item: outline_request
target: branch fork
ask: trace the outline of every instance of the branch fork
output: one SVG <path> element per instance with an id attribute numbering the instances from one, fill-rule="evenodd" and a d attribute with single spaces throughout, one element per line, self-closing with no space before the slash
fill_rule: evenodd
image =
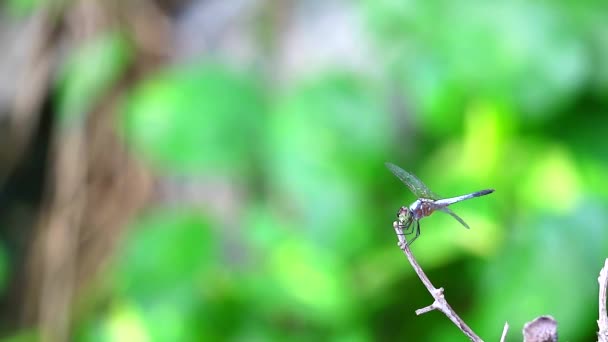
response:
<path id="1" fill-rule="evenodd" d="M 434 299 L 432 304 L 415 311 L 418 316 L 434 310 L 442 311 L 471 341 L 480 342 L 484 342 L 457 314 L 450 306 L 445 298 L 443 287 L 435 288 L 426 275 L 410 250 L 404 235 L 403 229 L 398 222 L 394 222 L 393 226 L 398 238 L 398 245 L 404 253 L 418 276 L 431 295 Z M 557 323 L 551 316 L 542 316 L 526 324 L 523 331 L 524 335 L 524 341 L 528 342 L 541 341 L 557 341 Z M 599 305 L 598 334 L 598 342 L 608 342 L 608 310 L 607 306 L 608 288 L 608 259 L 606 259 L 603 267 L 600 272 L 598 279 L 599 287 Z M 509 328 L 508 321 L 504 326 L 500 341 L 504 342 Z"/>
<path id="2" fill-rule="evenodd" d="M 451 307 L 445 298 L 443 287 L 435 288 L 422 269 L 413 255 L 405 239 L 402 227 L 400 226 L 398 222 L 394 222 L 393 227 L 398 238 L 398 245 L 402 251 L 403 251 L 414 270 L 428 291 L 434 299 L 434 302 L 430 305 L 417 310 L 415 314 L 420 315 L 435 310 L 441 311 L 443 313 L 472 341 L 479 342 L 484 342 L 458 315 Z M 500 342 L 505 340 L 508 329 L 508 325 L 506 322 Z"/>

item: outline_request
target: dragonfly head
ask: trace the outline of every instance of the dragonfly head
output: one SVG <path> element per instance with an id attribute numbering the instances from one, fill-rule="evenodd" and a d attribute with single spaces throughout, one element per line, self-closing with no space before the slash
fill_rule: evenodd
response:
<path id="1" fill-rule="evenodd" d="M 399 210 L 397 214 L 398 221 L 401 223 L 402 223 L 406 222 L 409 218 L 411 214 L 409 208 L 405 206 L 402 206 Z"/>

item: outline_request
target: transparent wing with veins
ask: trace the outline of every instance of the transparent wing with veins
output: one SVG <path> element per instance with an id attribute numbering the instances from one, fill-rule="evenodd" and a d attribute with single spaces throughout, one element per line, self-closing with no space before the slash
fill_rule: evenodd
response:
<path id="1" fill-rule="evenodd" d="M 387 162 L 385 164 L 390 171 L 406 185 L 417 198 L 423 198 L 437 200 L 441 198 L 431 191 L 425 184 L 412 174 L 391 163 Z"/>
<path id="2" fill-rule="evenodd" d="M 387 162 L 386 165 L 389 170 L 407 186 L 416 197 L 436 200 L 440 200 L 440 197 L 434 193 L 420 180 L 412 174 L 391 163 Z M 466 222 L 446 206 L 456 202 L 455 199 L 464 200 L 464 196 L 461 197 L 444 200 L 446 203 L 442 205 L 438 205 L 437 211 L 438 210 L 450 215 L 464 226 L 465 228 L 470 229 L 470 228 Z"/>
<path id="3" fill-rule="evenodd" d="M 451 210 L 449 208 L 445 207 L 441 208 L 439 210 L 450 215 L 462 224 L 465 228 L 470 229 L 470 228 L 466 222 Z"/>

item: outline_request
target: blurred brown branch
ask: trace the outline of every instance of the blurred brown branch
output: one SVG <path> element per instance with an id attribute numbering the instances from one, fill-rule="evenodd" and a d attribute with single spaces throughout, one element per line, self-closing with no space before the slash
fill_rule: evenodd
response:
<path id="1" fill-rule="evenodd" d="M 40 147 L 49 151 L 42 172 L 46 181 L 39 191 L 42 203 L 31 211 L 33 227 L 21 230 L 21 236 L 27 243 L 23 264 L 15 267 L 24 269 L 23 274 L 10 280 L 10 295 L 12 299 L 11 315 L 19 318 L 19 327 L 35 327 L 44 341 L 71 341 L 72 313 L 79 293 L 93 280 L 109 258 L 127 223 L 149 200 L 151 175 L 129 152 L 116 131 L 120 100 L 131 87 L 167 62 L 170 48 L 170 20 L 161 8 L 161 0 L 140 3 L 113 1 L 59 0 L 46 3 L 30 18 L 29 47 L 22 77 L 18 82 L 10 121 L 11 149 L 6 149 L 14 158 L 0 171 L 0 186 L 20 159 L 32 158 L 27 154 L 21 153 L 36 135 L 34 129 L 43 116 L 52 118 L 50 138 L 40 143 Z M 53 81 L 69 56 L 77 53 L 85 45 L 108 32 L 119 32 L 127 38 L 134 54 L 124 71 L 106 88 L 96 93 L 87 107 L 82 109 L 82 119 L 71 125 L 57 124 L 58 112 Z"/>

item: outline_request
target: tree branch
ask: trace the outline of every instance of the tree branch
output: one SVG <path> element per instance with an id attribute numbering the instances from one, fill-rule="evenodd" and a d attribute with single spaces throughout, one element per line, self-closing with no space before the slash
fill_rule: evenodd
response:
<path id="1" fill-rule="evenodd" d="M 398 245 L 404 253 L 418 276 L 434 299 L 434 302 L 430 305 L 416 311 L 416 315 L 420 315 L 433 310 L 438 310 L 445 314 L 470 340 L 477 342 L 483 342 L 483 340 L 473 332 L 471 328 L 460 318 L 447 302 L 444 296 L 444 291 L 442 287 L 438 289 L 434 287 L 414 257 L 404 237 L 403 230 L 397 222 L 393 222 L 393 226 L 399 240 Z"/>
<path id="2" fill-rule="evenodd" d="M 608 279 L 608 259 L 606 259 L 604 266 L 601 270 L 598 278 L 599 286 L 599 314 L 598 325 L 599 329 L 598 334 L 598 342 L 608 342 L 608 318 L 606 304 L 607 295 Z"/>

